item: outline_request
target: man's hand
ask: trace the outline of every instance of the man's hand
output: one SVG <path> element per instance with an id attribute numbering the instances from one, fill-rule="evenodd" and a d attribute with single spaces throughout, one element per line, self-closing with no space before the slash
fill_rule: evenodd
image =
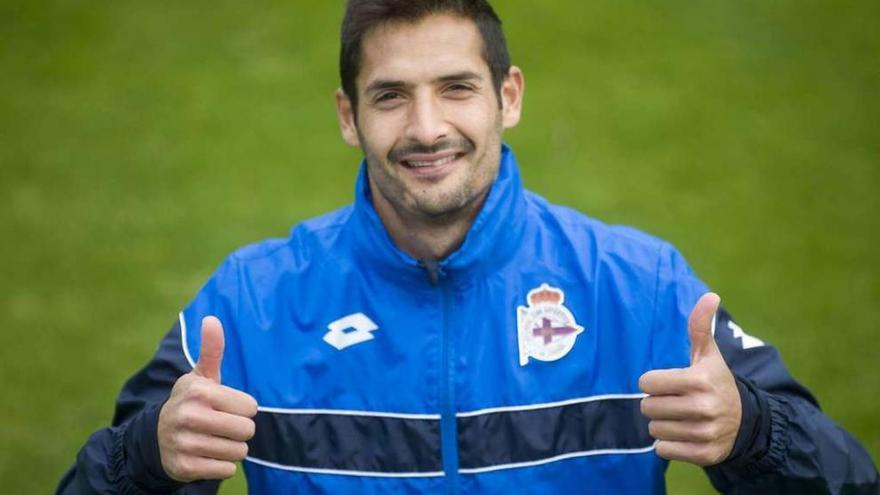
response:
<path id="1" fill-rule="evenodd" d="M 657 440 L 656 451 L 659 456 L 671 460 L 681 460 L 704 466 L 714 465 L 727 459 L 731 452 L 741 423 L 742 407 L 737 385 L 717 346 L 711 331 L 712 322 L 721 300 L 715 293 L 707 293 L 700 298 L 689 317 L 688 330 L 691 347 L 691 365 L 687 368 L 649 371 L 639 378 L 639 388 L 650 396 L 641 401 L 641 412 L 650 419 L 649 432 Z"/>
<path id="2" fill-rule="evenodd" d="M 199 361 L 193 371 L 180 377 L 175 384 L 168 399 L 160 411 L 158 426 L 158 438 L 162 467 L 171 479 L 183 482 L 205 479 L 222 479 L 232 477 L 236 471 L 236 462 L 244 460 L 248 449 L 246 442 L 254 435 L 255 423 L 251 418 L 257 414 L 257 404 L 254 398 L 245 393 L 220 384 L 220 367 L 224 350 L 224 337 L 222 325 L 217 318 L 210 316 L 203 319 L 201 331 L 201 348 Z"/>

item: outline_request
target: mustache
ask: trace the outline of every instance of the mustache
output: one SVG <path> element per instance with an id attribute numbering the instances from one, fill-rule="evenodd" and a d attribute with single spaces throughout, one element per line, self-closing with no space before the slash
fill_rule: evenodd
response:
<path id="1" fill-rule="evenodd" d="M 388 157 L 389 161 L 394 162 L 402 162 L 406 156 L 412 154 L 433 154 L 450 150 L 456 150 L 464 153 L 468 153 L 474 150 L 475 146 L 469 139 L 462 138 L 439 141 L 431 145 L 426 145 L 419 143 L 409 143 L 393 149 L 389 152 Z"/>

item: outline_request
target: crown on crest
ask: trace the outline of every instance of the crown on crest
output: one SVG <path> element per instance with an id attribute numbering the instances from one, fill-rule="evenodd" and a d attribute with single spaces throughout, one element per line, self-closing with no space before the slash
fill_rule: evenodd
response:
<path id="1" fill-rule="evenodd" d="M 551 287 L 545 283 L 529 292 L 527 298 L 530 305 L 545 304 L 560 304 L 562 301 L 564 296 L 561 290 Z"/>

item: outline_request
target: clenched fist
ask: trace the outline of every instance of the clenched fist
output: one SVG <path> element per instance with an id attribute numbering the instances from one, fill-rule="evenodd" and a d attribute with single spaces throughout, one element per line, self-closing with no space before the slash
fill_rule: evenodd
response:
<path id="1" fill-rule="evenodd" d="M 712 322 L 721 300 L 716 294 L 708 293 L 699 298 L 689 318 L 688 330 L 691 347 L 691 364 L 688 368 L 649 371 L 639 378 L 639 387 L 649 396 L 643 399 L 641 405 L 642 413 L 650 419 L 649 432 L 657 440 L 656 451 L 659 456 L 671 460 L 681 460 L 704 466 L 714 465 L 723 461 L 730 455 L 740 427 L 742 416 L 741 400 L 734 377 L 723 358 L 712 334 Z"/>
<path id="2" fill-rule="evenodd" d="M 257 412 L 257 404 L 254 398 L 245 393 L 220 384 L 220 367 L 224 350 L 224 337 L 222 325 L 217 318 L 210 316 L 203 319 L 201 331 L 201 349 L 198 362 L 192 372 L 180 377 L 175 384 L 168 399 L 160 411 L 158 426 L 158 440 L 162 466 L 168 476 L 175 480 L 183 482 L 206 479 L 222 479 L 232 477 L 236 471 L 236 463 L 246 457 L 248 448 L 245 442 L 254 436 L 255 426 L 253 419 Z"/>

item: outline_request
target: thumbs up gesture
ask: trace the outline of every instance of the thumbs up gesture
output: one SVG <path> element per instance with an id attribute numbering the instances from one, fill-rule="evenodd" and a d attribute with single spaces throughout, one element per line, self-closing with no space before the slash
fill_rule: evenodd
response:
<path id="1" fill-rule="evenodd" d="M 183 482 L 205 479 L 223 479 L 235 475 L 237 462 L 245 458 L 248 448 L 245 442 L 253 436 L 255 429 L 253 418 L 257 412 L 257 404 L 254 398 L 245 393 L 220 384 L 220 367 L 224 350 L 224 337 L 222 325 L 217 318 L 210 316 L 203 319 L 201 331 L 201 349 L 198 362 L 192 372 L 180 377 L 175 384 L 168 399 L 160 411 L 158 426 L 158 441 L 162 466 L 168 476 L 175 480 Z"/>
<path id="2" fill-rule="evenodd" d="M 639 380 L 639 388 L 648 395 L 641 403 L 641 412 L 649 418 L 649 433 L 657 440 L 656 451 L 659 456 L 671 460 L 681 460 L 704 466 L 714 465 L 723 461 L 730 455 L 741 423 L 742 409 L 740 397 L 734 377 L 725 362 L 710 329 L 721 299 L 714 293 L 707 293 L 700 298 L 689 317 L 688 330 L 691 347 L 690 367 L 682 369 L 653 370 L 642 375 Z"/>

